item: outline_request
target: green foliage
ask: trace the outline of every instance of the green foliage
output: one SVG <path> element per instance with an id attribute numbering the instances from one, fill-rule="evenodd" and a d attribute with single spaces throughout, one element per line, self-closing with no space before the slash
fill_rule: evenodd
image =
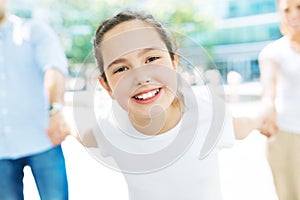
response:
<path id="1" fill-rule="evenodd" d="M 197 38 L 202 33 L 211 28 L 210 25 L 213 19 L 212 17 L 203 11 L 207 8 L 202 5 L 206 5 L 197 0 L 167 0 L 165 1 L 157 0 L 86 0 L 82 1 L 78 0 L 37 0 L 39 6 L 49 11 L 49 21 L 61 38 L 65 48 L 67 56 L 71 63 L 83 63 L 88 55 L 92 53 L 92 43 L 91 43 L 95 30 L 100 22 L 106 18 L 112 16 L 123 9 L 128 8 L 135 10 L 144 10 L 152 14 L 157 18 L 167 24 L 174 30 L 179 33 L 179 37 L 186 36 L 193 38 Z"/>

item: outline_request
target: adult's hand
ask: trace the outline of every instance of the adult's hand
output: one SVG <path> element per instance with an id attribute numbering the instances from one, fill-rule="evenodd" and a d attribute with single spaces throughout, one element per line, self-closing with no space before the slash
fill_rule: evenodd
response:
<path id="1" fill-rule="evenodd" d="M 55 146 L 61 144 L 64 140 L 70 133 L 70 128 L 68 124 L 66 122 L 63 113 L 60 111 L 50 116 L 50 120 L 49 125 L 47 130 L 47 134 L 50 139 L 53 146 Z"/>

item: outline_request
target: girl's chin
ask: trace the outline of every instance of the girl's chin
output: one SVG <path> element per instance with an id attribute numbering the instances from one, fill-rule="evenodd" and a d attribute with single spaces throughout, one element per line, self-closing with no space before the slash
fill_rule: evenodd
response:
<path id="1" fill-rule="evenodd" d="M 133 108 L 129 110 L 129 115 L 135 117 L 135 118 L 144 119 L 148 119 L 155 118 L 162 115 L 166 112 L 166 108 L 165 110 L 162 106 L 156 105 L 146 109 L 138 110 Z"/>

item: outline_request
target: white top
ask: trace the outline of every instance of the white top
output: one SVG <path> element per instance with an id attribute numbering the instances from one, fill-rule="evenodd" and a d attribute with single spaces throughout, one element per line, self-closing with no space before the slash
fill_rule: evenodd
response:
<path id="1" fill-rule="evenodd" d="M 136 131 L 132 126 L 127 116 L 126 112 L 116 105 L 115 112 L 111 113 L 108 118 L 101 120 L 98 124 L 100 128 L 95 129 L 95 135 L 103 157 L 99 158 L 108 165 L 112 166 L 111 157 L 113 157 L 117 164 L 114 168 L 119 167 L 123 173 L 128 184 L 129 194 L 129 200 L 165 200 L 169 199 L 176 200 L 221 200 L 217 151 L 224 147 L 230 147 L 233 145 L 234 137 L 232 121 L 231 117 L 225 109 L 224 101 L 221 101 L 216 98 L 212 99 L 207 93 L 203 93 L 196 89 L 194 91 L 184 92 L 185 110 L 183 117 L 176 127 L 166 133 L 152 137 L 146 136 Z M 214 140 L 206 157 L 200 159 L 200 151 L 206 142 L 205 147 Z M 217 131 L 217 134 L 210 131 Z"/>
<path id="2" fill-rule="evenodd" d="M 275 103 L 278 114 L 278 124 L 280 129 L 300 134 L 300 75 L 300 54 L 294 51 L 289 45 L 289 41 L 287 37 L 283 37 L 267 45 L 262 51 L 260 55 L 260 59 L 271 59 L 275 61 L 278 65 L 276 97 Z"/>

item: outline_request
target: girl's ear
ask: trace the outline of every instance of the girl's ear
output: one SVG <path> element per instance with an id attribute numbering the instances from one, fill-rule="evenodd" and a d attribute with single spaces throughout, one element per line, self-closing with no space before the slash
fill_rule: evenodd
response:
<path id="1" fill-rule="evenodd" d="M 178 66 L 179 60 L 178 54 L 175 53 L 174 55 L 174 59 L 172 61 L 173 66 L 174 70 L 177 70 Z"/>
<path id="2" fill-rule="evenodd" d="M 104 80 L 102 77 L 99 77 L 98 80 L 101 85 L 108 93 L 113 100 L 114 98 L 113 93 L 107 82 L 105 81 Z"/>

